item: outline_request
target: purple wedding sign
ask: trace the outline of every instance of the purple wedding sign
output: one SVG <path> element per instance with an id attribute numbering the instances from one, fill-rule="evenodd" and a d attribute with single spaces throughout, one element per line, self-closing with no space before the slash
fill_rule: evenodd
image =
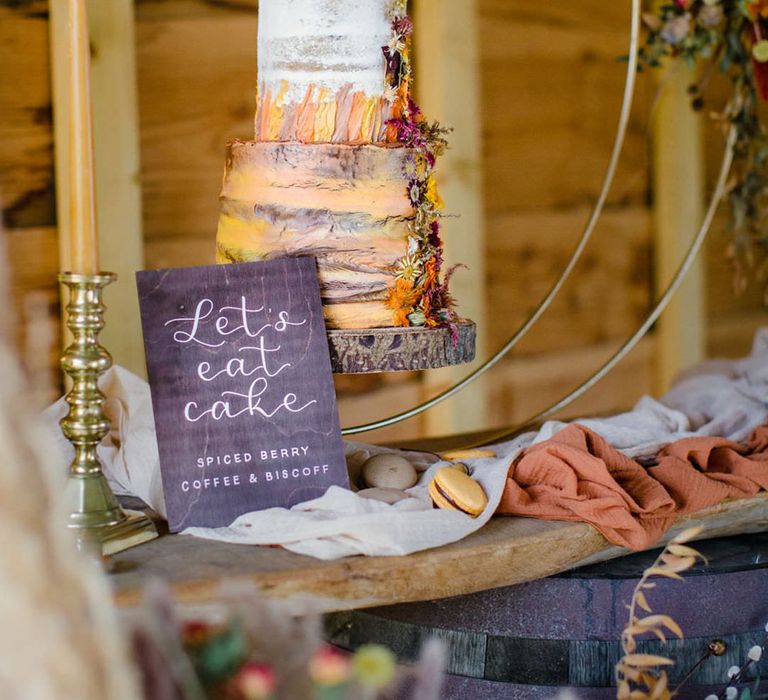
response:
<path id="1" fill-rule="evenodd" d="M 261 262 L 139 272 L 137 276 L 145 345 L 166 506 L 172 533 L 190 526 L 225 527 L 243 513 L 275 506 L 288 506 L 320 496 L 332 485 L 349 487 L 314 258 L 300 257 Z"/>

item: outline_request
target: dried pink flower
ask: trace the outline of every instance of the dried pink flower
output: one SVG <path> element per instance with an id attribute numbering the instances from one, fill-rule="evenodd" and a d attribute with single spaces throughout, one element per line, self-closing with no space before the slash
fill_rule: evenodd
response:
<path id="1" fill-rule="evenodd" d="M 412 34 L 414 29 L 412 20 L 407 16 L 395 18 L 393 25 L 394 32 L 402 37 L 407 37 Z"/>

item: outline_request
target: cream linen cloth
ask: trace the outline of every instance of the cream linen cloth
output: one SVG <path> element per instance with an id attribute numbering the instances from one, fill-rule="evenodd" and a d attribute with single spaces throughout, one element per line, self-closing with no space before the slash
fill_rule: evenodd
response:
<path id="1" fill-rule="evenodd" d="M 489 497 L 488 507 L 477 520 L 457 512 L 434 510 L 426 488 L 433 472 L 443 464 L 422 453 L 406 453 L 420 471 L 419 483 L 408 492 L 415 497 L 390 505 L 362 498 L 351 492 L 334 486 L 322 497 L 287 509 L 277 508 L 244 514 L 227 528 L 188 528 L 184 534 L 215 540 L 245 544 L 280 545 L 292 551 L 328 560 L 352 555 L 385 556 L 403 555 L 457 541 L 483 526 L 495 512 L 504 489 L 509 467 L 523 448 L 550 438 L 567 424 L 551 420 L 537 433 L 527 433 L 508 443 L 494 446 L 497 458 L 467 460 L 474 478 L 480 482 Z M 630 412 L 608 418 L 575 420 L 598 433 L 617 449 L 635 459 L 651 458 L 664 446 L 679 439 L 696 435 L 716 435 L 739 441 L 768 419 L 768 329 L 762 329 L 756 336 L 752 354 L 743 360 L 707 362 L 686 373 L 660 401 L 644 396 Z M 165 512 L 149 390 L 147 383 L 117 366 L 104 377 L 101 387 L 107 397 L 105 408 L 114 428 L 99 449 L 108 479 L 116 493 L 138 496 L 163 516 Z M 349 442 L 346 446 L 347 455 L 357 461 L 370 454 L 389 450 Z M 66 404 L 60 400 L 45 412 L 51 423 L 66 415 Z M 72 457 L 72 448 L 62 436 L 59 441 L 62 470 Z"/>
<path id="2" fill-rule="evenodd" d="M 145 381 L 120 366 L 115 366 L 106 373 L 100 382 L 100 388 L 106 397 L 104 409 L 111 423 L 111 430 L 97 450 L 104 465 L 104 471 L 115 494 L 137 496 L 165 518 L 166 514 L 159 465 L 159 459 L 149 387 Z M 68 407 L 63 398 L 45 410 L 44 417 L 54 431 L 62 462 L 68 465 L 74 457 L 74 449 L 61 432 L 58 423 L 67 413 Z"/>

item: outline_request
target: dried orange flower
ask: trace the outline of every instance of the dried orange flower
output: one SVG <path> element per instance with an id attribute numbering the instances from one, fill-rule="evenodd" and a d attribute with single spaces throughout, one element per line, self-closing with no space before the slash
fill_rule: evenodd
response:
<path id="1" fill-rule="evenodd" d="M 752 20 L 754 21 L 759 17 L 768 18 L 768 0 L 756 0 L 747 4 L 747 10 Z"/>
<path id="2" fill-rule="evenodd" d="M 399 277 L 396 281 L 394 286 L 389 289 L 386 306 L 394 312 L 394 322 L 396 326 L 409 326 L 410 324 L 408 317 L 413 310 L 416 303 L 419 297 L 419 291 L 414 289 L 413 281 Z"/>

